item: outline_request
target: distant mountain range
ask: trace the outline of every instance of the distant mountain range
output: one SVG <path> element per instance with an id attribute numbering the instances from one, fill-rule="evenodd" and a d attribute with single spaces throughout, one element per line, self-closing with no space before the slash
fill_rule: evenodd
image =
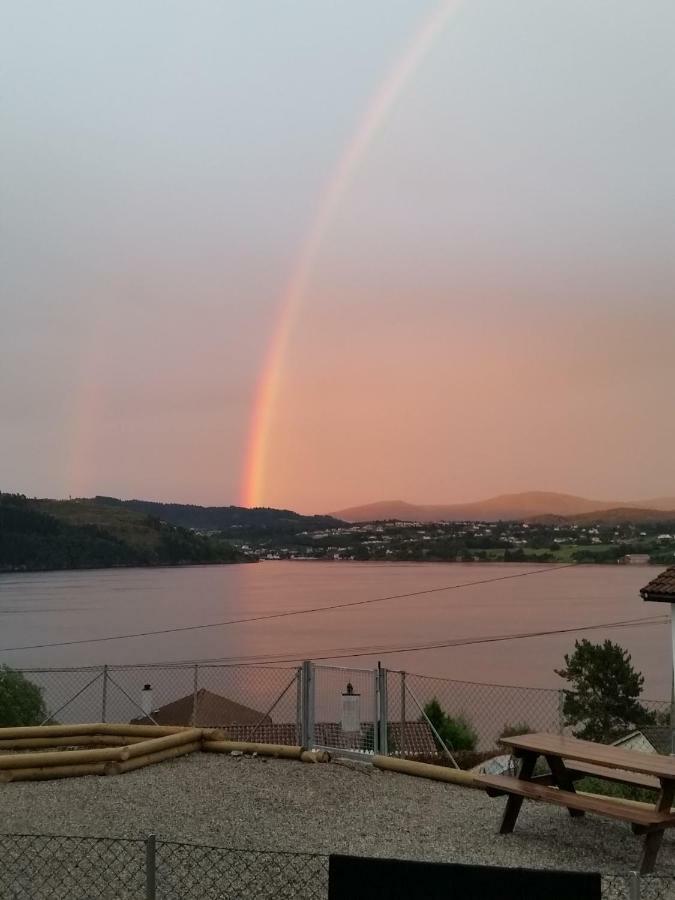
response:
<path id="1" fill-rule="evenodd" d="M 581 515 L 589 521 L 654 521 L 675 519 L 675 496 L 636 501 L 600 501 L 562 493 L 533 491 L 529 492 L 499 495 L 485 500 L 461 504 L 439 505 L 417 505 L 398 500 L 378 502 L 345 509 L 332 513 L 336 518 L 352 522 L 394 519 L 419 522 L 446 520 L 473 521 L 532 520 L 547 517 L 559 517 L 576 520 Z"/>

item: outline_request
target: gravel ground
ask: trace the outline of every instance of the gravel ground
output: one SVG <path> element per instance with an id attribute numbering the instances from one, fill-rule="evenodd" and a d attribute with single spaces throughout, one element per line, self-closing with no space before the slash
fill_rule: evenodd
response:
<path id="1" fill-rule="evenodd" d="M 115 777 L 93 777 L 0 785 L 1 832 L 137 838 L 154 831 L 160 840 L 198 843 L 235 848 L 320 853 L 340 852 L 353 854 L 498 865 L 590 870 L 625 873 L 637 866 L 642 840 L 632 835 L 629 825 L 592 816 L 572 820 L 564 809 L 525 801 L 514 833 L 505 837 L 496 834 L 505 799 L 490 799 L 482 792 L 363 767 L 357 770 L 336 764 L 303 764 L 291 761 L 197 753 L 188 757 Z M 675 875 L 675 834 L 667 831 L 658 860 L 658 875 Z"/>

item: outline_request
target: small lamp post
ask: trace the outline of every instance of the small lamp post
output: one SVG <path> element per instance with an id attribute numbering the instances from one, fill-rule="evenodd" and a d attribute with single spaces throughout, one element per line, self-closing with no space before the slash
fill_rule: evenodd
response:
<path id="1" fill-rule="evenodd" d="M 674 609 L 675 603 L 675 566 L 671 566 L 651 581 L 639 591 L 644 601 L 653 602 L 669 603 L 671 615 L 671 641 L 672 661 L 670 726 L 671 730 L 671 754 L 675 754 L 675 613 Z"/>

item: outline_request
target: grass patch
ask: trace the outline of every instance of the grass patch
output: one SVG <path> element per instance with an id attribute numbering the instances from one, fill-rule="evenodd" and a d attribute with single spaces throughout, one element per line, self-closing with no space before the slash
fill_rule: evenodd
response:
<path id="1" fill-rule="evenodd" d="M 601 779 L 588 777 L 582 779 L 575 783 L 576 790 L 583 792 L 597 794 L 605 796 L 644 802 L 654 804 L 656 797 L 656 792 L 650 789 L 637 787 L 629 785 L 611 782 Z"/>

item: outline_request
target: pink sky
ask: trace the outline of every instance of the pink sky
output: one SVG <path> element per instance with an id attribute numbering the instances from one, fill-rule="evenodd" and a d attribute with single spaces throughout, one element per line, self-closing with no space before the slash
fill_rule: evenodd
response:
<path id="1" fill-rule="evenodd" d="M 609 22 L 604 3 L 378 1 L 329 5 L 302 0 L 286 15 L 260 0 L 238 5 L 204 2 L 198 15 L 152 0 L 141 8 L 125 0 L 104 9 L 71 0 L 66 11 L 15 3 L 1 41 L 8 85 L 3 174 L 3 352 L 0 356 L 1 489 L 51 496 L 104 494 L 215 504 L 249 501 L 316 512 L 382 499 L 443 503 L 529 489 L 568 491 L 606 500 L 674 494 L 672 390 L 675 362 L 675 231 L 673 6 L 661 0 L 645 5 L 616 0 Z M 259 402 L 293 279 L 303 258 L 303 278 L 275 368 L 275 391 L 251 476 Z M 417 40 L 431 20 L 434 40 Z"/>

